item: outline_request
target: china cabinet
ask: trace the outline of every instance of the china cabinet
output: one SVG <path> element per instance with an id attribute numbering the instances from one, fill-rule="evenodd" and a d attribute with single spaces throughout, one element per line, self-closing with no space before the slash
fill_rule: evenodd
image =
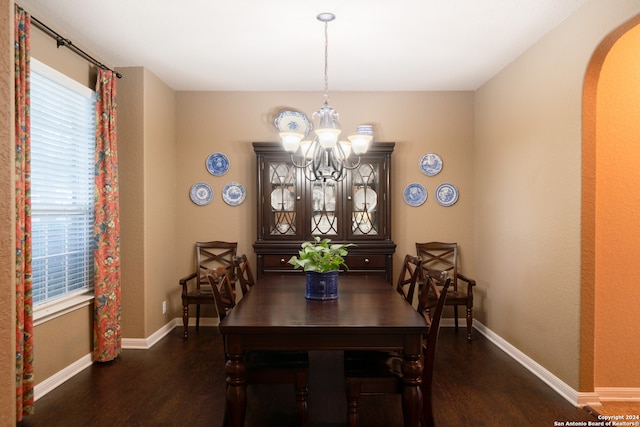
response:
<path id="1" fill-rule="evenodd" d="M 390 160 L 394 146 L 393 142 L 375 142 L 361 158 L 359 165 L 348 173 L 345 179 L 339 182 L 330 179 L 313 181 L 306 178 L 302 169 L 294 167 L 289 153 L 285 152 L 280 143 L 253 142 L 257 160 L 257 239 L 253 246 L 257 257 L 257 272 L 259 276 L 271 273 L 301 273 L 287 262 L 292 255 L 297 254 L 303 241 L 312 240 L 315 236 L 326 237 L 337 243 L 355 243 L 356 247 L 351 247 L 345 263 L 350 268 L 342 274 L 382 274 L 390 283 L 393 276 L 392 259 L 396 244 L 391 240 Z"/>

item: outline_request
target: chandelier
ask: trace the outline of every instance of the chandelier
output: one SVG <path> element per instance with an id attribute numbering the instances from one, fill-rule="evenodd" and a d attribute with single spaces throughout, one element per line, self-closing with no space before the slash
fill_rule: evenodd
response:
<path id="1" fill-rule="evenodd" d="M 360 163 L 360 155 L 366 153 L 373 138 L 372 125 L 361 125 L 357 127 L 356 134 L 348 136 L 346 140 L 340 140 L 341 130 L 337 122 L 339 115 L 329 104 L 328 87 L 328 23 L 335 19 L 335 14 L 326 12 L 318 14 L 317 19 L 324 23 L 324 102 L 322 107 L 311 116 L 318 119 L 318 124 L 311 138 L 306 140 L 304 133 L 284 131 L 279 134 L 285 150 L 291 154 L 291 161 L 295 167 L 303 170 L 305 178 L 312 181 L 320 180 L 324 181 L 328 179 L 340 181 L 346 177 L 347 171 L 357 168 Z"/>

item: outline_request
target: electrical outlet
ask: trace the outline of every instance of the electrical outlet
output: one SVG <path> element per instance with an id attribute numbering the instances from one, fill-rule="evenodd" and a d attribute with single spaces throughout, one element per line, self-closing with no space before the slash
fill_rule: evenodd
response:
<path id="1" fill-rule="evenodd" d="M 162 302 L 162 313 L 165 314 L 166 314 L 167 310 L 167 305 L 166 300 Z"/>

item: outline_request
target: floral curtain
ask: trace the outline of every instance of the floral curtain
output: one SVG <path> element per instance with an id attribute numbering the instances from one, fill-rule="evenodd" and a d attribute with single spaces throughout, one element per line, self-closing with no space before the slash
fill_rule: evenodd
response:
<path id="1" fill-rule="evenodd" d="M 94 228 L 95 242 L 95 273 L 94 342 L 93 356 L 95 361 L 105 362 L 115 359 L 121 351 L 121 304 L 119 199 L 116 124 L 116 77 L 111 70 L 99 69 L 96 87 L 97 96 L 96 115 L 95 200 L 95 224 Z"/>
<path id="2" fill-rule="evenodd" d="M 33 414 L 34 408 L 33 345 L 32 294 L 31 204 L 30 195 L 31 191 L 30 170 L 30 65 L 29 61 L 30 51 L 30 15 L 16 5 L 14 17 L 15 71 L 15 191 L 16 213 L 16 393 L 17 421 L 22 420 L 23 415 Z"/>

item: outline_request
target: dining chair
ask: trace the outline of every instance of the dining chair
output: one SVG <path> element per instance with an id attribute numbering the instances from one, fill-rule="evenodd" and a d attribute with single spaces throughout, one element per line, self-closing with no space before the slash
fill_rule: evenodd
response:
<path id="1" fill-rule="evenodd" d="M 302 427 L 306 427 L 308 423 L 308 407 L 307 403 L 308 391 L 308 374 L 309 364 L 308 353 L 303 351 L 250 351 L 245 356 L 247 385 L 256 384 L 291 384 L 295 387 L 296 405 L 298 424 Z M 221 277 L 216 277 L 214 271 L 210 271 L 208 277 L 213 293 L 220 323 L 234 307 L 226 303 L 220 291 L 224 289 L 231 289 L 233 285 L 233 268 L 226 271 Z M 225 406 L 224 425 L 228 427 L 228 414 Z M 226 358 L 226 341 L 223 337 L 223 345 Z M 250 270 L 247 263 L 247 270 L 250 274 Z"/>
<path id="2" fill-rule="evenodd" d="M 421 265 L 422 261 L 420 257 L 406 254 L 402 264 L 401 270 L 399 274 L 396 286 L 396 290 L 409 304 L 413 304 L 416 285 L 421 272 Z"/>
<path id="3" fill-rule="evenodd" d="M 454 319 L 456 332 L 458 330 L 458 306 L 462 305 L 466 307 L 467 340 L 472 341 L 473 312 L 473 289 L 476 285 L 476 281 L 458 272 L 458 243 L 428 242 L 426 243 L 416 243 L 416 248 L 417 254 L 422 260 L 422 270 L 432 268 L 447 271 L 452 281 L 446 304 L 454 307 Z M 459 282 L 467 283 L 465 286 Z"/>
<path id="4" fill-rule="evenodd" d="M 359 358 L 345 359 L 345 368 L 349 427 L 358 427 L 360 423 L 359 403 L 361 396 L 387 394 L 402 394 L 403 388 L 401 367 L 402 359 L 402 354 L 393 357 L 385 356 L 384 352 L 365 352 L 366 358 Z M 423 373 L 420 387 L 423 396 L 421 422 L 422 427 L 434 427 L 434 422 L 431 391 L 432 385 L 436 347 L 440 324 L 449 286 L 451 281 L 446 272 L 435 270 L 428 270 L 424 273 L 425 279 L 425 284 L 419 297 L 418 309 L 425 318 L 429 326 L 424 345 L 422 355 Z M 430 305 L 429 294 L 437 295 L 437 302 L 435 306 Z"/>
<path id="5" fill-rule="evenodd" d="M 235 269 L 235 276 L 240 285 L 242 292 L 243 296 L 247 294 L 255 284 L 255 282 L 251 267 L 246 254 L 242 254 L 234 257 L 233 262 Z"/>
<path id="6" fill-rule="evenodd" d="M 183 338 L 188 339 L 189 305 L 196 304 L 196 330 L 199 330 L 200 312 L 200 304 L 215 304 L 213 293 L 207 277 L 210 270 L 219 279 L 224 272 L 231 268 L 233 271 L 233 257 L 236 256 L 237 246 L 237 242 L 211 241 L 207 242 L 196 242 L 195 247 L 195 271 L 179 280 L 179 283 L 182 288 L 183 322 L 184 331 Z M 220 294 L 227 304 L 235 304 L 234 288 L 230 295 Z"/>

